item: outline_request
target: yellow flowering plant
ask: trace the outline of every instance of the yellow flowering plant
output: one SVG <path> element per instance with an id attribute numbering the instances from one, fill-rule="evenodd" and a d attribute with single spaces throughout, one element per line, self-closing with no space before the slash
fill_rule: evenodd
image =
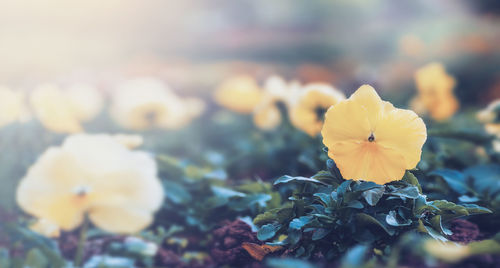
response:
<path id="1" fill-rule="evenodd" d="M 332 106 L 345 99 L 345 95 L 340 91 L 327 84 L 319 83 L 312 83 L 304 86 L 289 111 L 291 123 L 297 128 L 305 132 L 310 136 L 314 137 L 320 133 L 323 126 L 324 117 L 327 110 Z"/>
<path id="2" fill-rule="evenodd" d="M 363 85 L 347 99 L 339 101 L 326 112 L 322 134 L 328 155 L 327 170 L 321 171 L 311 177 L 291 176 L 281 176 L 273 184 L 289 193 L 288 201 L 281 206 L 254 217 L 254 223 L 260 227 L 257 236 L 261 240 L 272 246 L 285 246 L 297 256 L 308 258 L 321 253 L 327 259 L 333 259 L 345 253 L 346 249 L 360 243 L 370 244 L 377 250 L 383 250 L 382 245 L 389 245 L 397 238 L 410 231 L 415 231 L 445 242 L 452 233 L 446 226 L 454 219 L 475 214 L 492 213 L 489 209 L 472 204 L 457 204 L 444 200 L 430 200 L 422 193 L 422 188 L 414 174 L 409 171 L 415 168 L 420 159 L 422 147 L 427 137 L 425 124 L 413 111 L 395 108 L 390 102 L 382 101 L 374 89 L 367 85 Z M 284 234 L 286 239 L 279 239 Z"/>
<path id="3" fill-rule="evenodd" d="M 454 78 L 447 73 L 444 67 L 441 63 L 431 63 L 416 71 L 415 76 L 415 81 L 418 93 L 418 94 L 410 103 L 411 108 L 421 114 L 429 113 L 430 117 L 437 121 L 443 121 L 449 119 L 455 114 L 459 107 L 459 103 L 453 92 L 456 82 Z"/>
<path id="4" fill-rule="evenodd" d="M 43 126 L 51 131 L 58 133 L 75 133 L 83 131 L 82 123 L 86 122 L 94 118 L 99 113 L 102 108 L 103 102 L 103 97 L 95 88 L 85 85 L 74 85 L 64 90 L 55 85 L 45 84 L 37 87 L 31 92 L 30 99 L 31 107 L 36 118 L 41 122 Z"/>
<path id="5" fill-rule="evenodd" d="M 345 179 L 372 181 L 381 184 L 401 179 L 406 170 L 415 168 L 420 159 L 422 147 L 427 137 L 425 123 L 413 111 L 395 108 L 391 103 L 382 101 L 372 86 L 363 85 L 349 99 L 340 102 L 329 109 L 325 116 L 325 123 L 322 130 L 323 141 L 328 149 L 328 154 L 336 163 Z"/>

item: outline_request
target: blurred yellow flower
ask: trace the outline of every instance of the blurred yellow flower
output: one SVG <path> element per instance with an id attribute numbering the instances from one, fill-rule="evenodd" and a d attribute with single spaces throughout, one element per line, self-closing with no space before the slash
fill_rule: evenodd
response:
<path id="1" fill-rule="evenodd" d="M 425 123 L 413 111 L 395 108 L 390 102 L 382 101 L 374 89 L 368 85 L 362 85 L 349 99 L 341 101 L 329 109 L 325 115 L 325 122 L 322 130 L 323 142 L 329 149 L 328 155 L 335 161 L 342 175 L 347 179 L 371 181 L 381 184 L 401 179 L 407 169 L 413 169 L 420 160 L 421 149 L 427 137 Z"/>
<path id="2" fill-rule="evenodd" d="M 282 122 L 282 113 L 287 111 L 290 108 L 291 104 L 296 98 L 300 89 L 300 84 L 296 82 L 287 83 L 283 78 L 276 76 L 272 76 L 266 80 L 263 95 L 261 101 L 254 110 L 253 117 L 254 124 L 261 129 L 266 130 L 271 130 L 277 127 Z"/>
<path id="3" fill-rule="evenodd" d="M 428 240 L 424 242 L 424 248 L 427 253 L 436 258 L 444 261 L 452 263 L 457 262 L 469 256 L 470 254 L 470 250 L 468 246 L 462 245 L 452 242 L 444 242 L 432 239 L 428 239 Z"/>
<path id="4" fill-rule="evenodd" d="M 0 127 L 7 125 L 16 121 L 21 121 L 27 116 L 28 112 L 27 108 L 25 104 L 25 95 L 21 92 L 17 92 L 6 87 L 0 86 Z"/>
<path id="5" fill-rule="evenodd" d="M 477 119 L 481 122 L 485 124 L 485 130 L 490 134 L 498 136 L 500 139 L 500 99 L 499 99 L 490 103 L 486 108 L 482 110 L 477 113 Z"/>
<path id="6" fill-rule="evenodd" d="M 262 89 L 258 86 L 257 82 L 253 77 L 246 75 L 240 75 L 238 76 L 232 77 L 222 82 L 222 83 L 217 89 L 214 94 L 214 99 L 219 105 L 239 113 L 248 114 L 252 112 L 253 110 L 261 100 L 262 96 Z"/>
<path id="7" fill-rule="evenodd" d="M 89 86 L 77 85 L 64 90 L 54 85 L 47 84 L 41 85 L 34 89 L 30 96 L 30 103 L 35 115 L 46 128 L 52 131 L 62 133 L 74 133 L 83 131 L 81 124 L 94 118 L 101 110 L 103 103 L 103 96 L 94 88 Z"/>
<path id="8" fill-rule="evenodd" d="M 448 119 L 455 114 L 459 107 L 458 101 L 453 93 L 456 82 L 454 78 L 447 73 L 443 65 L 439 63 L 431 63 L 419 69 L 415 74 L 415 80 L 418 92 L 417 97 L 410 103 L 410 107 L 421 114 L 428 112 L 433 119 L 440 121 Z"/>
<path id="9" fill-rule="evenodd" d="M 59 237 L 60 233 L 60 231 L 59 226 L 45 219 L 37 219 L 35 223 L 30 226 L 31 230 L 47 237 L 54 238 Z"/>
<path id="10" fill-rule="evenodd" d="M 98 227 L 109 232 L 124 233 L 134 233 L 148 226 L 153 218 L 153 214 L 160 206 L 164 195 L 161 183 L 157 176 L 156 164 L 153 158 L 145 152 L 131 150 L 117 140 L 116 136 L 102 135 L 75 134 L 68 137 L 60 147 L 51 147 L 39 157 L 38 161 L 28 170 L 27 174 L 21 181 L 17 190 L 17 201 L 20 207 L 28 213 L 40 219 L 44 219 L 58 226 L 64 230 L 72 230 L 81 224 L 86 216 Z"/>
<path id="11" fill-rule="evenodd" d="M 151 128 L 178 129 L 183 127 L 189 123 L 193 118 L 201 114 L 205 106 L 204 102 L 198 99 L 190 98 L 183 99 L 173 93 L 162 81 L 151 78 L 139 78 L 126 81 L 119 85 L 112 96 L 112 104 L 110 110 L 110 114 L 117 123 L 123 127 L 136 130 L 143 130 Z"/>
<path id="12" fill-rule="evenodd" d="M 291 123 L 297 128 L 302 130 L 313 137 L 320 133 L 323 125 L 324 115 L 328 108 L 340 101 L 345 99 L 345 95 L 341 92 L 327 84 L 317 83 L 312 83 L 303 87 L 300 94 L 297 99 L 293 104 L 290 110 L 290 115 Z"/>

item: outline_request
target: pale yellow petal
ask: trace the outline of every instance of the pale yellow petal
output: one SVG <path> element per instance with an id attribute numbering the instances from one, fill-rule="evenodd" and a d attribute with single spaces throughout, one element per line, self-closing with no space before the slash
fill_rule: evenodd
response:
<path id="1" fill-rule="evenodd" d="M 217 89 L 214 94 L 215 101 L 220 105 L 229 109 L 237 112 L 246 114 L 251 113 L 261 100 L 262 96 L 262 89 L 258 85 L 256 81 L 253 77 L 245 75 L 241 75 L 232 77 L 224 81 Z"/>
<path id="2" fill-rule="evenodd" d="M 89 214 L 89 217 L 94 224 L 103 230 L 115 233 L 136 233 L 147 227 L 152 221 L 153 217 L 150 211 L 139 209 L 132 207 L 109 207 L 102 206 L 94 208 Z"/>
<path id="3" fill-rule="evenodd" d="M 359 141 L 365 140 L 371 135 L 371 128 L 368 116 L 367 111 L 351 100 L 345 100 L 331 107 L 325 114 L 325 123 L 322 130 L 323 142 L 329 148 L 337 142 L 344 141 L 358 140 Z"/>
<path id="4" fill-rule="evenodd" d="M 83 130 L 81 125 L 70 104 L 62 91 L 58 87 L 51 85 L 44 85 L 37 88 L 31 93 L 30 102 L 35 115 L 46 128 L 52 131 L 62 133 L 73 133 L 80 132 Z"/>
<path id="5" fill-rule="evenodd" d="M 421 118 L 411 110 L 397 109 L 395 108 L 384 114 L 384 116 L 378 123 L 374 134 L 376 143 L 395 150 L 406 159 L 406 169 L 412 169 L 417 165 L 421 157 L 421 149 L 426 140 L 427 136 L 426 128 L 425 124 Z"/>
<path id="6" fill-rule="evenodd" d="M 383 103 L 381 99 L 377 93 L 374 88 L 368 85 L 363 85 L 354 93 L 350 96 L 349 100 L 356 103 L 356 105 L 360 105 L 366 111 L 366 115 L 372 127 L 376 124 L 380 117 L 383 109 Z"/>
<path id="7" fill-rule="evenodd" d="M 261 129 L 266 130 L 270 130 L 276 128 L 281 122 L 281 113 L 279 109 L 274 105 L 267 105 L 269 106 L 260 107 L 256 110 L 254 111 L 253 118 L 254 124 Z"/>
<path id="8" fill-rule="evenodd" d="M 329 155 L 336 163 L 341 173 L 345 179 L 361 180 L 372 181 L 379 184 L 384 184 L 391 181 L 401 179 L 406 169 L 405 159 L 395 150 L 388 148 L 384 148 L 368 141 L 359 142 L 353 141 L 348 142 L 340 142 L 333 145 L 329 151 Z"/>

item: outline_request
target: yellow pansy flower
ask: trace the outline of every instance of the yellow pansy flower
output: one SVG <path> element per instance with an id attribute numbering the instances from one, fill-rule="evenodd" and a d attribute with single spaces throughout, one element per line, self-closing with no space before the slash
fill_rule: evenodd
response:
<path id="1" fill-rule="evenodd" d="M 485 124 L 485 130 L 490 134 L 498 136 L 500 139 L 500 99 L 499 99 L 490 103 L 486 108 L 482 110 L 477 113 L 477 119 L 481 122 Z"/>
<path id="2" fill-rule="evenodd" d="M 96 117 L 101 111 L 104 103 L 104 99 L 102 95 L 95 87 L 85 84 L 74 84 L 65 89 L 65 94 L 71 107 L 73 108 L 75 115 L 79 120 L 84 121 L 89 121 Z"/>
<path id="3" fill-rule="evenodd" d="M 410 106 L 414 107 L 416 111 L 424 112 L 428 112 L 432 118 L 439 121 L 448 119 L 455 114 L 459 107 L 458 101 L 453 93 L 453 90 L 456 84 L 455 79 L 447 73 L 443 65 L 439 63 L 431 63 L 419 69 L 415 74 L 415 80 L 418 92 L 417 99 L 411 102 Z M 425 110 L 421 108 L 425 106 Z"/>
<path id="4" fill-rule="evenodd" d="M 324 114 L 328 108 L 340 101 L 345 99 L 345 95 L 338 90 L 327 84 L 319 83 L 312 83 L 312 84 L 305 85 L 296 101 L 292 106 L 290 110 L 290 115 L 291 123 L 297 128 L 302 130 L 313 137 L 320 133 L 323 125 L 324 118 Z"/>
<path id="5" fill-rule="evenodd" d="M 166 85 L 162 81 L 152 78 L 136 78 L 124 82 L 117 87 L 112 96 L 112 104 L 110 110 L 111 115 L 117 123 L 123 127 L 136 130 L 143 130 L 152 128 L 177 129 L 184 127 L 194 118 L 200 115 L 203 111 L 205 107 L 205 103 L 201 100 L 196 98 L 182 98 L 178 96 Z"/>
<path id="6" fill-rule="evenodd" d="M 240 75 L 238 76 L 232 77 L 224 81 L 217 89 L 214 94 L 215 101 L 220 105 L 233 111 L 245 114 L 250 114 L 261 100 L 262 96 L 262 89 L 258 86 L 257 82 L 253 77 L 246 75 Z"/>
<path id="7" fill-rule="evenodd" d="M 10 89 L 6 87 L 0 86 L 0 127 L 7 125 L 16 121 L 22 121 L 27 114 L 27 108 L 25 104 L 25 95 L 21 92 Z"/>
<path id="8" fill-rule="evenodd" d="M 79 86 L 71 87 L 64 91 L 56 85 L 45 84 L 41 85 L 34 89 L 30 96 L 30 101 L 34 114 L 46 128 L 52 131 L 60 133 L 74 133 L 83 131 L 81 123 L 93 119 L 101 110 L 103 102 L 102 96 L 95 88 L 88 86 Z"/>
<path id="9" fill-rule="evenodd" d="M 323 142 L 329 149 L 328 154 L 336 163 L 341 173 L 345 179 L 372 181 L 379 184 L 401 179 L 407 169 L 413 169 L 420 160 L 422 147 L 427 137 L 425 123 L 413 111 L 395 108 L 391 103 L 382 100 L 370 85 L 362 85 L 349 99 L 341 101 L 329 109 L 325 115 L 325 122 L 322 130 Z"/>
<path id="10" fill-rule="evenodd" d="M 98 227 L 109 232 L 122 233 L 133 233 L 141 230 L 149 225 L 153 218 L 153 213 L 160 208 L 164 194 L 161 183 L 157 175 L 157 168 L 154 159 L 146 152 L 132 151 L 119 141 L 128 139 L 102 134 L 98 135 L 76 134 L 68 137 L 60 147 L 51 147 L 41 155 L 35 164 L 30 167 L 26 175 L 21 181 L 17 190 L 17 202 L 24 211 L 40 219 L 44 219 L 58 226 L 64 230 L 71 230 L 79 226 L 86 216 Z"/>
<path id="11" fill-rule="evenodd" d="M 288 109 L 297 96 L 300 89 L 300 84 L 296 82 L 287 83 L 283 78 L 276 76 L 272 76 L 266 80 L 262 100 L 253 112 L 253 120 L 255 125 L 261 129 L 266 130 L 271 130 L 277 127 L 282 122 L 282 109 Z"/>

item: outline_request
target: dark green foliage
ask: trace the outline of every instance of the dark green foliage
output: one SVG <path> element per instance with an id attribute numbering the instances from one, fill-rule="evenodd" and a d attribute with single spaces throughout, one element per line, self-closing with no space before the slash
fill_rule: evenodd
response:
<path id="1" fill-rule="evenodd" d="M 394 243 L 401 234 L 408 232 L 418 232 L 427 234 L 437 239 L 445 241 L 447 236 L 453 233 L 445 226 L 449 221 L 458 217 L 492 212 L 488 209 L 475 205 L 459 205 L 443 200 L 429 201 L 422 193 L 416 177 L 408 171 L 402 180 L 383 185 L 365 181 L 339 180 L 337 172 L 322 171 L 310 178 L 285 176 L 280 178 L 274 184 L 278 186 L 290 186 L 295 190 L 289 197 L 289 202 L 279 208 L 273 209 L 257 216 L 254 220 L 255 224 L 261 226 L 258 238 L 271 244 L 286 246 L 294 251 L 296 255 L 307 258 L 314 252 L 319 252 L 328 258 L 332 258 L 338 256 L 358 243 L 369 244 L 375 247 L 382 247 Z M 281 235 L 286 235 L 285 239 L 281 241 L 275 240 Z M 330 170 L 335 170 L 334 166 L 329 162 Z"/>

